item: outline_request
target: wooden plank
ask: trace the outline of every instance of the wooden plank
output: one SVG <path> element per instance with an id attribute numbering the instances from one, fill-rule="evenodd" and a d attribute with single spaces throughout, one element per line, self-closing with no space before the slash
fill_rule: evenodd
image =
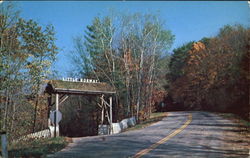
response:
<path id="1" fill-rule="evenodd" d="M 105 101 L 104 98 L 101 98 L 104 104 L 106 104 L 109 108 L 110 106 L 110 104 Z"/>
<path id="2" fill-rule="evenodd" d="M 59 103 L 59 106 L 61 104 L 69 98 L 69 96 L 67 95 L 63 98 L 62 99 Z"/>
<path id="3" fill-rule="evenodd" d="M 101 115 L 101 125 L 103 125 L 104 119 L 104 113 L 103 100 L 104 95 L 102 95 L 101 98 L 101 106 L 102 110 Z"/>
<path id="4" fill-rule="evenodd" d="M 117 92 L 113 91 L 99 91 L 83 90 L 71 89 L 55 88 L 54 93 L 69 94 L 73 94 L 78 95 L 76 94 L 81 95 L 81 94 L 84 95 L 89 94 L 89 95 L 93 94 L 92 95 L 109 94 L 113 94 Z"/>
<path id="5" fill-rule="evenodd" d="M 113 134 L 112 121 L 112 97 L 109 98 L 110 102 L 110 108 L 109 106 L 110 110 L 110 128 L 111 130 L 110 134 Z"/>
<path id="6" fill-rule="evenodd" d="M 55 137 L 59 136 L 59 124 L 55 123 L 54 123 L 55 128 L 55 136 L 54 134 Z M 60 110 L 59 109 L 59 94 L 56 94 L 56 111 Z M 57 114 L 58 115 L 57 111 L 55 117 L 55 121 L 56 123 L 56 118 L 58 118 Z M 57 129 L 56 126 L 58 126 L 58 132 L 56 129 Z"/>
<path id="7" fill-rule="evenodd" d="M 111 120 L 110 124 L 112 124 L 112 97 L 109 98 L 110 102 L 110 122 Z"/>

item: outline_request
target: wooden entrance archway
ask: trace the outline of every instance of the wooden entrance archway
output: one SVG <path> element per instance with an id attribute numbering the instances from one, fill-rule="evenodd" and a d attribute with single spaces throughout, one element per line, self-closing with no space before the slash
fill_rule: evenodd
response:
<path id="1" fill-rule="evenodd" d="M 101 112 L 101 125 L 103 124 L 104 120 L 104 113 L 106 110 L 106 114 L 109 124 L 109 133 L 112 133 L 112 119 L 113 121 L 112 114 L 112 96 L 116 93 L 113 87 L 106 83 L 100 82 L 96 80 L 86 79 L 68 79 L 64 80 L 52 80 L 48 82 L 46 86 L 45 91 L 48 95 L 48 126 L 52 128 L 49 129 L 55 129 L 55 133 L 54 135 L 52 131 L 52 135 L 57 136 L 59 136 L 59 124 L 54 124 L 50 121 L 49 116 L 51 109 L 55 104 L 55 108 L 58 112 L 60 104 L 67 100 L 70 95 L 91 95 L 96 96 L 100 98 L 101 102 L 96 104 L 102 109 Z M 55 100 L 53 104 L 52 102 L 52 97 L 55 96 Z M 107 100 L 106 102 L 105 98 L 109 98 L 108 102 Z M 53 125 L 54 127 L 51 126 Z"/>

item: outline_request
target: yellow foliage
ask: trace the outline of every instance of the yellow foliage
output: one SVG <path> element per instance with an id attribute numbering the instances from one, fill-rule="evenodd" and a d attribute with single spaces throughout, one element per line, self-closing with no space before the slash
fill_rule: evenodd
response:
<path id="1" fill-rule="evenodd" d="M 193 47 L 193 51 L 199 52 L 200 51 L 205 49 L 205 45 L 204 44 L 200 42 L 195 42 L 197 43 L 194 43 Z"/>

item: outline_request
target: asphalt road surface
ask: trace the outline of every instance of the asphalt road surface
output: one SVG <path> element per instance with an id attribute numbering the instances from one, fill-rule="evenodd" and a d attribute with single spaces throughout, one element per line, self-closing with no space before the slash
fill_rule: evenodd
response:
<path id="1" fill-rule="evenodd" d="M 236 138 L 238 131 L 236 127 L 237 125 L 232 122 L 212 113 L 204 112 L 170 112 L 167 117 L 161 121 L 143 129 L 116 134 L 109 136 L 100 136 L 76 138 L 73 139 L 73 143 L 71 143 L 64 149 L 48 157 L 67 158 L 78 158 L 116 158 L 141 157 L 145 158 L 154 157 L 184 158 L 188 157 L 197 158 L 207 157 L 211 158 L 230 157 L 250 158 L 249 151 L 249 141 L 242 138 Z M 234 136 L 234 140 L 230 138 Z"/>

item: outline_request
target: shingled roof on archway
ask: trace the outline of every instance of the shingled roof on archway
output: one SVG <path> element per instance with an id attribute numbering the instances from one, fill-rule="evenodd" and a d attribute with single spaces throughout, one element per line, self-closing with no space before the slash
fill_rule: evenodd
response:
<path id="1" fill-rule="evenodd" d="M 116 93 L 114 88 L 108 84 L 103 82 L 76 82 L 70 81 L 56 80 L 52 80 L 48 82 L 45 91 L 45 93 L 54 94 L 52 93 L 65 94 L 83 94 L 81 95 L 87 94 L 91 94 L 95 95 L 102 94 L 112 94 Z"/>

